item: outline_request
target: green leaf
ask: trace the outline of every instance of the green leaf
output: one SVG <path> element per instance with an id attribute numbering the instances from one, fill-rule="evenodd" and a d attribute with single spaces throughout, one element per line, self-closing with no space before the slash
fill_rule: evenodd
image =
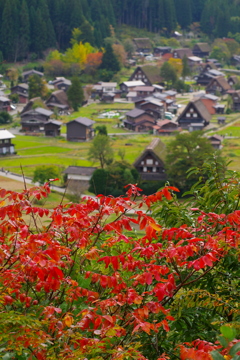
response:
<path id="1" fill-rule="evenodd" d="M 218 336 L 218 340 L 223 347 L 226 348 L 227 347 L 229 342 L 227 341 L 225 337 L 221 336 Z"/>
<path id="2" fill-rule="evenodd" d="M 240 351 L 240 342 L 239 342 L 233 346 L 230 351 L 230 355 L 233 356 L 238 352 Z"/>
<path id="3" fill-rule="evenodd" d="M 211 357 L 212 355 L 213 360 L 225 360 L 223 356 L 217 351 L 216 350 L 211 352 Z"/>
<path id="4" fill-rule="evenodd" d="M 231 341 L 235 338 L 236 334 L 236 330 L 235 329 L 228 326 L 223 325 L 223 326 L 220 327 L 220 332 L 221 330 L 222 335 L 230 341 Z"/>

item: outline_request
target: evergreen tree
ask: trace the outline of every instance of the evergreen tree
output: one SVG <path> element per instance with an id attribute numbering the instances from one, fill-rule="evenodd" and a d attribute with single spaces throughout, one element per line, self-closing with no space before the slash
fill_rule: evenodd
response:
<path id="1" fill-rule="evenodd" d="M 75 111 L 77 111 L 80 106 L 82 106 L 82 104 L 84 99 L 84 95 L 82 86 L 79 78 L 77 77 L 73 77 L 72 79 L 72 83 L 67 92 L 68 100 L 71 106 L 74 110 Z"/>
<path id="2" fill-rule="evenodd" d="M 103 55 L 102 59 L 102 63 L 100 67 L 100 69 L 105 69 L 109 71 L 111 71 L 115 73 L 119 71 L 120 69 L 120 65 L 118 60 L 116 56 L 113 51 L 112 46 L 109 44 L 107 44 L 106 47 L 105 52 Z"/>
<path id="3" fill-rule="evenodd" d="M 20 47 L 20 51 L 19 53 L 20 57 L 26 57 L 29 50 L 30 40 L 30 26 L 29 13 L 26 1 L 24 0 L 23 1 L 21 6 L 20 17 L 20 22 L 19 35 Z"/>
<path id="4" fill-rule="evenodd" d="M 14 16 L 14 12 L 12 0 L 6 0 L 4 8 L 2 17 L 1 30 L 1 49 L 3 53 L 3 55 L 5 59 L 10 61 L 14 60 L 14 55 L 15 51 L 14 46 L 17 34 L 15 33 Z"/>

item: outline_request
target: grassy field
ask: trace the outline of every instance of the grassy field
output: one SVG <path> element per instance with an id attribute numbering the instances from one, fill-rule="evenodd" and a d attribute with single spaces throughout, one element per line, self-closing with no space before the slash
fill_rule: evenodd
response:
<path id="1" fill-rule="evenodd" d="M 23 167 L 25 176 L 32 177 L 35 168 L 39 165 L 57 165 L 62 172 L 67 166 L 91 166 L 94 164 L 88 160 L 88 151 L 91 144 L 90 142 L 83 142 L 75 143 L 60 139 L 41 137 L 18 135 L 14 140 L 15 148 L 18 155 L 2 157 L 0 161 L 0 167 L 12 172 L 21 174 L 20 164 Z M 125 159 L 132 164 L 149 143 L 153 137 L 152 135 L 148 135 L 140 134 L 141 135 L 121 136 L 112 136 L 112 148 L 113 146 L 116 161 L 120 159 L 118 153 L 120 149 L 125 149 Z M 163 141 L 169 140 L 169 138 L 164 138 Z M 98 166 L 100 164 L 96 163 L 94 165 Z"/>

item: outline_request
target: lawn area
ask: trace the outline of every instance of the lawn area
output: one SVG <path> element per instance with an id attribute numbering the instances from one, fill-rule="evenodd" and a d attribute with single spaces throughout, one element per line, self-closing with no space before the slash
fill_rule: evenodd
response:
<path id="1" fill-rule="evenodd" d="M 31 136 L 18 135 L 14 140 L 16 146 L 17 156 L 6 156 L 1 158 L 0 166 L 11 172 L 21 174 L 20 164 L 23 168 L 25 176 L 32 177 L 36 166 L 43 165 L 55 165 L 59 166 L 61 172 L 69 166 L 100 166 L 97 162 L 93 164 L 92 162 L 88 160 L 88 152 L 91 142 L 83 142 L 75 143 L 60 139 Z M 125 150 L 125 159 L 132 164 L 144 149 L 151 141 L 154 136 L 146 134 L 138 134 L 140 135 L 112 136 L 112 146 L 114 150 L 114 154 L 115 160 L 120 160 L 118 153 L 120 149 Z M 165 142 L 169 141 L 170 137 L 161 139 Z M 113 129 L 116 130 L 123 130 L 121 129 Z"/>

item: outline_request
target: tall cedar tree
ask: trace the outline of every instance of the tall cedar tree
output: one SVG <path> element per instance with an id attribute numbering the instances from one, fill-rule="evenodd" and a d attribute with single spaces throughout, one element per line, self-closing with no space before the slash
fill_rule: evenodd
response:
<path id="1" fill-rule="evenodd" d="M 111 71 L 115 73 L 119 71 L 120 69 L 120 65 L 118 60 L 116 56 L 113 51 L 112 46 L 109 44 L 107 44 L 102 59 L 102 63 L 100 67 L 100 69 L 105 69 L 109 71 Z"/>
<path id="2" fill-rule="evenodd" d="M 71 106 L 74 110 L 75 111 L 77 111 L 80 106 L 82 106 L 84 99 L 84 94 L 82 86 L 79 78 L 77 77 L 73 77 L 72 79 L 72 83 L 67 92 L 68 100 Z"/>

